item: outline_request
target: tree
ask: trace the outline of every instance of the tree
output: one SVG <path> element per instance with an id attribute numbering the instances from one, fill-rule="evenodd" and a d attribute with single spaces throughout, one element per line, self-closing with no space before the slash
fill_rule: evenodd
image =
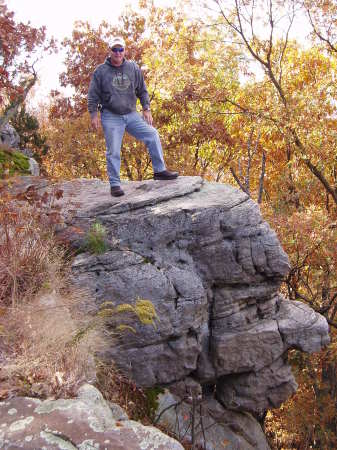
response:
<path id="1" fill-rule="evenodd" d="M 54 49 L 55 45 L 53 39 L 47 41 L 45 27 L 35 28 L 21 22 L 17 23 L 14 19 L 14 13 L 9 11 L 5 3 L 1 0 L 0 7 L 0 54 L 2 62 L 0 68 L 0 110 L 2 110 L 2 116 L 0 116 L 0 128 L 15 114 L 20 104 L 23 103 L 29 91 L 36 82 L 37 75 L 34 69 L 34 64 L 39 58 L 38 51 L 44 52 Z"/>
<path id="2" fill-rule="evenodd" d="M 223 89 L 223 96 L 229 111 L 233 111 L 233 107 L 242 114 L 237 116 L 237 123 L 241 123 L 240 133 L 252 127 L 260 137 L 258 146 L 265 150 L 267 163 L 264 184 L 265 197 L 262 206 L 264 216 L 276 231 L 291 261 L 292 268 L 283 288 L 286 295 L 291 299 L 307 302 L 317 311 L 325 315 L 332 327 L 337 327 L 337 249 L 334 243 L 336 239 L 337 199 L 336 116 L 336 60 L 333 48 L 335 41 L 334 1 L 305 1 L 306 14 L 310 14 L 315 39 L 311 48 L 302 48 L 299 43 L 291 39 L 291 28 L 303 3 L 299 1 L 255 0 L 239 0 L 227 1 L 215 0 L 207 3 L 217 7 L 218 15 L 212 14 L 209 20 L 210 25 L 227 30 L 251 69 L 246 71 L 243 83 L 235 96 Z M 292 359 L 300 386 L 298 394 L 268 420 L 269 428 L 277 429 L 282 438 L 278 448 L 335 448 L 337 440 L 335 410 L 337 404 L 335 335 L 333 331 L 331 345 L 325 353 L 300 359 L 296 353 Z M 260 168 L 253 164 L 250 168 L 250 182 L 257 189 Z M 239 162 L 244 156 L 242 152 L 232 164 L 235 173 L 239 173 Z M 281 25 L 284 21 L 283 35 Z"/>
<path id="3" fill-rule="evenodd" d="M 321 147 L 314 142 L 308 145 L 303 136 L 303 126 L 297 119 L 299 113 L 301 118 L 311 116 L 304 110 L 308 108 L 309 97 L 305 98 L 306 103 L 299 106 L 294 95 L 287 85 L 287 74 L 285 70 L 285 62 L 287 53 L 293 49 L 297 44 L 290 45 L 289 35 L 298 7 L 296 0 L 289 0 L 285 2 L 279 2 L 275 0 L 246 1 L 238 0 L 231 2 L 226 2 L 222 0 L 212 0 L 218 8 L 224 26 L 228 27 L 234 36 L 246 50 L 247 54 L 257 62 L 265 75 L 264 83 L 268 82 L 272 85 L 273 97 L 272 110 L 263 108 L 253 109 L 250 104 L 239 103 L 231 98 L 227 97 L 228 102 L 247 113 L 267 120 L 281 131 L 284 137 L 296 151 L 296 155 L 312 174 L 320 182 L 321 186 L 337 206 L 337 182 L 334 169 L 330 171 L 321 166 L 317 160 L 317 153 L 321 154 Z M 285 35 L 280 38 L 275 37 L 276 29 L 283 17 L 287 17 L 287 23 L 285 27 Z M 258 34 L 257 29 L 259 25 L 264 26 L 263 30 L 264 36 Z M 229 10 L 228 3 L 233 7 Z M 334 89 L 331 97 L 334 99 Z M 261 24 L 259 21 L 262 15 Z M 304 79 L 302 84 L 306 84 Z"/>
<path id="4" fill-rule="evenodd" d="M 33 153 L 35 158 L 40 161 L 41 159 L 41 155 L 46 155 L 48 151 L 47 137 L 42 134 L 39 130 L 40 127 L 37 118 L 35 117 L 26 110 L 25 104 L 24 103 L 11 120 L 11 123 L 19 135 L 20 137 L 20 143 L 19 145 L 21 149 L 31 149 Z"/>
<path id="5" fill-rule="evenodd" d="M 326 46 L 327 50 L 333 54 L 337 55 L 337 3 L 333 0 L 306 0 L 304 4 L 314 35 L 317 38 Z"/>

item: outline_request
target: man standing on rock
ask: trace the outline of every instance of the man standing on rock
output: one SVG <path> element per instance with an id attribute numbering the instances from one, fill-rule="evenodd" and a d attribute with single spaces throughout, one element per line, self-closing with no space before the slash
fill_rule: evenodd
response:
<path id="1" fill-rule="evenodd" d="M 178 172 L 173 172 L 166 170 L 161 143 L 157 130 L 152 125 L 153 121 L 150 109 L 150 101 L 142 73 L 136 63 L 125 59 L 125 40 L 120 37 L 114 37 L 109 45 L 110 53 L 103 64 L 99 65 L 94 72 L 90 84 L 88 94 L 88 107 L 93 127 L 97 130 L 99 126 L 98 109 L 100 108 L 101 123 L 103 128 L 106 144 L 107 171 L 110 183 L 112 196 L 121 196 L 125 194 L 120 186 L 120 153 L 123 136 L 125 131 L 145 143 L 151 157 L 155 180 L 172 180 L 178 178 Z M 136 110 L 137 97 L 139 99 L 143 109 L 142 117 Z"/>

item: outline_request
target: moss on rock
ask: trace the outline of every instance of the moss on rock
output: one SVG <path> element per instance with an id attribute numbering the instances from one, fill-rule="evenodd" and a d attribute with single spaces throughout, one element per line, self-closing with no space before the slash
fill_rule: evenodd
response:
<path id="1" fill-rule="evenodd" d="M 6 176 L 11 176 L 15 174 L 25 175 L 30 174 L 29 158 L 23 154 L 4 145 L 0 145 L 0 178 L 4 178 Z"/>

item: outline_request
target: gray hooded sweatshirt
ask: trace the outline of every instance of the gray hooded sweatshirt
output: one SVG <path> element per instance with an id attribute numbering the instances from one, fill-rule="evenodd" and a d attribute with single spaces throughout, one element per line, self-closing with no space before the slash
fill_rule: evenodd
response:
<path id="1" fill-rule="evenodd" d="M 149 95 L 147 91 L 142 72 L 136 63 L 132 61 L 124 60 L 121 66 L 116 67 L 112 65 L 108 57 L 104 63 L 98 66 L 94 72 L 90 84 L 88 94 L 88 109 L 91 117 L 96 116 L 99 104 L 102 109 L 107 109 L 113 113 L 122 115 L 127 114 L 136 110 L 136 106 L 137 98 L 139 98 L 143 109 L 149 109 L 150 105 Z"/>

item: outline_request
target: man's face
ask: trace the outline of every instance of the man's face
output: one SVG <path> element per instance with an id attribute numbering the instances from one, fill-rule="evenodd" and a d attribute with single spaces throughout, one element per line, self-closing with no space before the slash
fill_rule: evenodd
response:
<path id="1" fill-rule="evenodd" d="M 111 63 L 115 66 L 120 66 L 122 63 L 124 58 L 125 50 L 122 46 L 118 45 L 117 45 L 110 49 L 110 55 Z"/>

